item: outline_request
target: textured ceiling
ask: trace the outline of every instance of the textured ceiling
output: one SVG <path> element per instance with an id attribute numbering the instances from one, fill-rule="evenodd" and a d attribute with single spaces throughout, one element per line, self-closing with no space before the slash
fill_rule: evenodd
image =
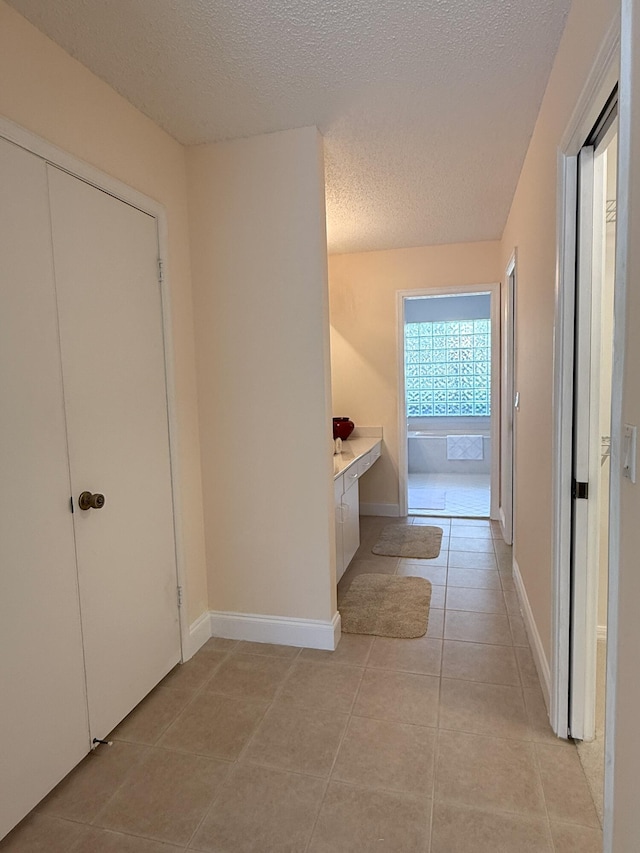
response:
<path id="1" fill-rule="evenodd" d="M 325 138 L 329 251 L 342 252 L 500 238 L 571 0 L 122 0 L 9 0 L 11 5 L 181 142 L 187 145 L 316 124 Z"/>

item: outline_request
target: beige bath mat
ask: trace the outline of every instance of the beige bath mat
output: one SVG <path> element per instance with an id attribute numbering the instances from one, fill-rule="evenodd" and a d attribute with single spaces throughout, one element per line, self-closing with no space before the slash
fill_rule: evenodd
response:
<path id="1" fill-rule="evenodd" d="M 372 549 L 373 554 L 407 558 L 428 559 L 434 558 L 439 555 L 443 531 L 441 527 L 420 525 L 390 524 L 383 528 L 378 540 Z"/>
<path id="2" fill-rule="evenodd" d="M 357 576 L 352 582 L 339 607 L 343 632 L 399 638 L 415 638 L 423 636 L 427 630 L 431 592 L 431 583 L 424 578 L 371 573 Z"/>

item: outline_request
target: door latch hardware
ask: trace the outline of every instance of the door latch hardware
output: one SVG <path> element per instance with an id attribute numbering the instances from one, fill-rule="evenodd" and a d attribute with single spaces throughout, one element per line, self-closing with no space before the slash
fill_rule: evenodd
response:
<path id="1" fill-rule="evenodd" d="M 104 495 L 97 493 L 93 494 L 89 491 L 85 491 L 80 494 L 78 501 L 78 504 L 81 510 L 88 510 L 92 508 L 97 509 L 101 509 L 105 503 Z"/>

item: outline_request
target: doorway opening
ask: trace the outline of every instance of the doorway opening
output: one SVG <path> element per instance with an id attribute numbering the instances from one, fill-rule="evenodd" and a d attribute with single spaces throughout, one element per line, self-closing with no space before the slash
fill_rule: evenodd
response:
<path id="1" fill-rule="evenodd" d="M 570 730 L 573 737 L 579 739 L 578 750 L 602 822 L 603 815 L 604 765 L 610 505 L 610 457 L 612 426 L 611 412 L 613 367 L 617 156 L 617 111 L 614 103 L 606 121 L 598 124 L 579 155 L 576 309 L 576 372 L 574 398 L 573 482 L 572 605 Z M 581 500 L 582 482 L 588 483 L 587 500 Z"/>
<path id="2" fill-rule="evenodd" d="M 486 285 L 435 292 L 402 294 L 401 317 L 402 364 L 401 441 L 405 451 L 406 478 L 402 488 L 406 514 L 421 516 L 480 518 L 494 517 L 495 484 L 497 475 L 496 426 L 498 416 L 496 376 L 499 349 L 499 285 Z"/>
<path id="3" fill-rule="evenodd" d="M 597 98 L 585 105 L 584 118 L 573 130 L 561 163 L 562 219 L 559 238 L 560 264 L 556 334 L 556 389 L 554 658 L 550 716 L 556 734 L 579 741 L 578 750 L 601 822 L 604 816 L 605 764 L 604 758 L 607 675 L 607 622 L 609 577 L 614 585 L 617 575 L 617 541 L 614 533 L 615 519 L 610 508 L 616 496 L 616 472 L 610 470 L 611 437 L 620 435 L 620 415 L 612 415 L 612 395 L 619 380 L 619 358 L 615 351 L 624 337 L 623 318 L 614 304 L 624 296 L 616 276 L 617 162 L 618 99 L 617 86 L 602 84 Z"/>

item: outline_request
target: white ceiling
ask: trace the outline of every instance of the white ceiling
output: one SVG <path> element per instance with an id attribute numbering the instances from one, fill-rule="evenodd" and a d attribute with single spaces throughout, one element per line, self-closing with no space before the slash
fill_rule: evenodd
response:
<path id="1" fill-rule="evenodd" d="M 325 138 L 328 235 L 330 252 L 341 252 L 496 239 L 501 235 L 571 0 L 107 0 L 8 0 L 12 6 L 182 143 L 193 144 L 316 124 Z"/>

